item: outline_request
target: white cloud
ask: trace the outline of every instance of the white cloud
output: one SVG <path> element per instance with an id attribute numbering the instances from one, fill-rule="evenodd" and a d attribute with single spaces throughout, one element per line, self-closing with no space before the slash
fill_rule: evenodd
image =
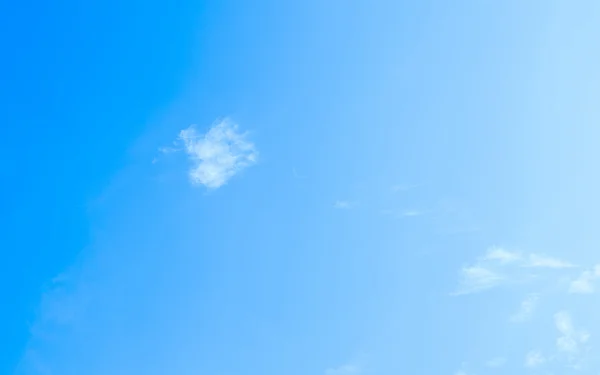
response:
<path id="1" fill-rule="evenodd" d="M 534 312 L 536 307 L 539 300 L 539 296 L 535 294 L 532 294 L 522 301 L 519 309 L 516 313 L 511 316 L 510 321 L 516 323 L 524 322 L 530 319 Z"/>
<path id="2" fill-rule="evenodd" d="M 595 288 L 594 284 L 595 280 L 600 277 L 600 265 L 596 265 L 593 270 L 587 270 L 581 273 L 579 277 L 571 282 L 569 288 L 569 293 L 578 294 L 590 294 L 595 292 Z"/>
<path id="3" fill-rule="evenodd" d="M 243 169 L 256 163 L 258 154 L 253 143 L 246 140 L 245 134 L 239 133 L 237 125 L 226 119 L 217 123 L 205 134 L 199 134 L 194 125 L 182 130 L 179 135 L 179 139 L 184 142 L 184 149 L 192 163 L 189 173 L 190 181 L 196 185 L 203 185 L 210 189 L 215 189 L 227 183 L 228 180 Z"/>
<path id="4" fill-rule="evenodd" d="M 559 269 L 568 268 L 572 268 L 576 266 L 568 262 L 559 259 L 537 254 L 530 254 L 527 264 L 524 265 L 528 267 L 547 268 Z"/>
<path id="5" fill-rule="evenodd" d="M 525 360 L 525 366 L 529 368 L 534 368 L 538 367 L 542 365 L 546 362 L 546 358 L 545 357 L 540 350 L 533 350 L 528 353 L 527 354 Z"/>
<path id="6" fill-rule="evenodd" d="M 556 343 L 557 349 L 572 356 L 579 353 L 581 345 L 586 343 L 590 339 L 590 334 L 585 331 L 579 331 L 574 328 L 570 314 L 564 311 L 560 311 L 554 315 L 555 325 L 561 336 L 558 337 Z"/>
<path id="7" fill-rule="evenodd" d="M 490 248 L 484 257 L 485 260 L 496 261 L 502 264 L 506 264 L 515 262 L 521 260 L 522 256 L 518 253 L 508 251 L 502 248 L 493 247 L 495 248 Z"/>
<path id="8" fill-rule="evenodd" d="M 325 375 L 356 375 L 361 373 L 361 369 L 358 365 L 350 364 L 347 364 L 334 368 L 327 369 L 325 372 Z"/>
<path id="9" fill-rule="evenodd" d="M 475 293 L 481 291 L 492 288 L 500 284 L 504 281 L 504 277 L 491 270 L 479 265 L 474 265 L 476 266 L 463 267 L 461 271 L 461 282 L 458 291 L 453 294 L 455 295 L 459 295 Z"/>
<path id="10" fill-rule="evenodd" d="M 496 368 L 504 366 L 506 363 L 506 359 L 502 357 L 495 357 L 497 358 L 490 359 L 490 360 L 486 362 L 486 366 L 492 368 Z"/>

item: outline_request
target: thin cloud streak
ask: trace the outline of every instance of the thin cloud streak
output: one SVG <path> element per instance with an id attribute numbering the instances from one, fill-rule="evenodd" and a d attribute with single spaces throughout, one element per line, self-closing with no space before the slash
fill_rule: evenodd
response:
<path id="1" fill-rule="evenodd" d="M 460 295 L 473 293 L 494 288 L 503 284 L 520 284 L 524 282 L 529 282 L 540 277 L 539 273 L 533 273 L 532 269 L 543 271 L 568 269 L 576 267 L 572 264 L 563 260 L 543 255 L 535 254 L 524 254 L 517 252 L 510 251 L 500 247 L 493 247 L 487 250 L 485 254 L 477 258 L 475 262 L 461 269 L 461 278 L 458 290 L 452 295 Z M 527 301 L 526 309 L 533 307 L 534 299 Z M 519 320 L 525 318 L 527 314 L 524 314 L 520 317 L 516 316 L 515 319 Z"/>
<path id="2" fill-rule="evenodd" d="M 406 210 L 402 212 L 402 216 L 405 217 L 415 217 L 424 215 L 425 213 L 424 211 L 416 210 Z"/>
<path id="3" fill-rule="evenodd" d="M 535 254 L 530 254 L 528 261 L 524 266 L 529 267 L 546 268 L 557 269 L 572 268 L 576 267 L 576 266 L 568 262 L 555 258 L 543 255 Z"/>

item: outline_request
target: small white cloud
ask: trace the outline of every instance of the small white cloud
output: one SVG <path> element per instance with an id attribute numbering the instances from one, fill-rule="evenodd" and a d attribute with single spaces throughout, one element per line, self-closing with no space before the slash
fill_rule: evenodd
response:
<path id="1" fill-rule="evenodd" d="M 511 316 L 510 321 L 516 323 L 524 322 L 530 319 L 534 312 L 536 307 L 539 300 L 539 296 L 535 294 L 531 294 L 525 299 L 521 302 L 519 310 L 515 314 Z"/>
<path id="2" fill-rule="evenodd" d="M 596 265 L 593 270 L 587 270 L 581 273 L 579 277 L 571 282 L 569 288 L 569 293 L 576 294 L 591 294 L 595 292 L 595 284 L 596 279 L 600 278 L 600 265 Z"/>
<path id="3" fill-rule="evenodd" d="M 226 119 L 217 123 L 205 134 L 199 134 L 194 125 L 180 132 L 179 138 L 184 144 L 184 149 L 192 163 L 189 175 L 191 182 L 196 185 L 203 185 L 210 189 L 215 189 L 227 183 L 228 180 L 243 169 L 256 163 L 258 154 L 253 143 L 246 140 L 245 134 L 239 133 L 237 125 Z"/>
<path id="4" fill-rule="evenodd" d="M 546 268 L 560 269 L 567 268 L 572 268 L 576 266 L 568 262 L 559 259 L 537 254 L 530 254 L 528 262 L 525 266 L 529 267 Z"/>
<path id="5" fill-rule="evenodd" d="M 532 350 L 526 355 L 525 362 L 525 366 L 529 368 L 536 368 L 542 365 L 546 362 L 546 358 L 545 357 L 540 350 Z"/>
<path id="6" fill-rule="evenodd" d="M 334 203 L 334 208 L 339 209 L 349 209 L 353 207 L 354 205 L 354 203 L 349 201 L 343 200 L 339 200 L 335 202 Z"/>
<path id="7" fill-rule="evenodd" d="M 461 280 L 459 290 L 453 294 L 456 295 L 461 295 L 479 292 L 499 285 L 505 280 L 502 276 L 491 270 L 479 265 L 474 266 L 464 267 L 461 271 Z"/>
<path id="8" fill-rule="evenodd" d="M 522 256 L 518 253 L 508 251 L 502 248 L 496 247 L 489 249 L 484 258 L 486 260 L 492 261 L 496 261 L 502 264 L 506 264 L 515 262 L 521 260 Z"/>
<path id="9" fill-rule="evenodd" d="M 359 366 L 352 364 L 347 364 L 334 368 L 327 369 L 325 372 L 325 375 L 356 375 L 361 373 L 361 369 Z"/>
<path id="10" fill-rule="evenodd" d="M 504 366 L 506 363 L 507 362 L 505 358 L 501 357 L 495 357 L 497 358 L 490 359 L 490 360 L 486 362 L 486 366 L 492 368 L 496 368 Z"/>

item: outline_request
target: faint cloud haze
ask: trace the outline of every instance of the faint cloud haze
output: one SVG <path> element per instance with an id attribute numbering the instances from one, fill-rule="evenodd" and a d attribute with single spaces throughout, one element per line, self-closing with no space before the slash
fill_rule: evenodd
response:
<path id="1" fill-rule="evenodd" d="M 546 362 L 546 358 L 545 357 L 540 350 L 533 350 L 528 353 L 527 354 L 525 360 L 525 366 L 529 368 L 536 368 L 542 365 Z"/>
<path id="2" fill-rule="evenodd" d="M 539 300 L 539 296 L 536 294 L 532 294 L 522 301 L 519 309 L 516 313 L 511 316 L 510 321 L 514 323 L 519 323 L 524 322 L 530 320 L 536 308 L 537 304 Z"/>
<path id="3" fill-rule="evenodd" d="M 500 357 L 496 357 L 486 362 L 486 366 L 492 368 L 496 368 L 501 367 L 505 365 L 507 361 L 506 358 Z"/>
<path id="4" fill-rule="evenodd" d="M 327 369 L 325 372 L 325 375 L 357 375 L 361 373 L 361 369 L 359 366 L 352 364 L 347 364 L 334 368 Z"/>
<path id="5" fill-rule="evenodd" d="M 334 208 L 339 209 L 350 209 L 354 207 L 355 205 L 355 203 L 350 201 L 344 200 L 338 200 L 334 202 Z"/>
<path id="6" fill-rule="evenodd" d="M 560 311 L 554 315 L 555 325 L 561 335 L 556 342 L 557 349 L 561 352 L 567 353 L 571 355 L 575 355 L 579 353 L 582 344 L 584 344 L 589 340 L 590 336 L 588 332 L 581 330 L 576 330 L 572 322 L 570 314 L 565 311 Z"/>

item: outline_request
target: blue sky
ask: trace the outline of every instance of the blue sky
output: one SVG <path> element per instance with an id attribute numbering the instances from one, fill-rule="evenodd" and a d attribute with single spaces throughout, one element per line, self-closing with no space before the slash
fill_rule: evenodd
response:
<path id="1" fill-rule="evenodd" d="M 139 1 L 90 3 L 67 0 L 59 4 L 17 3 L 0 5 L 3 126 L 0 131 L 0 161 L 3 172 L 0 237 L 4 260 L 0 280 L 3 307 L 0 317 L 0 372 L 18 375 L 221 374 L 370 375 L 406 373 L 462 375 L 501 374 L 597 374 L 600 370 L 597 290 L 600 286 L 600 238 L 596 226 L 600 127 L 600 31 L 600 4 L 595 1 L 344 1 L 181 2 L 175 5 Z"/>

